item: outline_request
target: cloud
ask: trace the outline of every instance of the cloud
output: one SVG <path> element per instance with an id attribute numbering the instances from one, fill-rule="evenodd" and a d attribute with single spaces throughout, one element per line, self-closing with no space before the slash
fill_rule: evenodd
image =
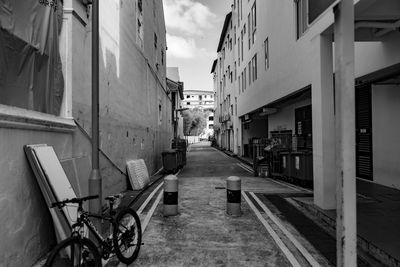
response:
<path id="1" fill-rule="evenodd" d="M 167 28 L 178 30 L 185 34 L 193 36 L 194 35 L 202 35 L 205 29 L 209 29 L 213 27 L 213 21 L 218 17 L 213 13 L 212 13 L 208 7 L 204 5 L 193 0 L 166 0 L 164 8 L 165 15 L 165 19 Z"/>
<path id="2" fill-rule="evenodd" d="M 195 58 L 206 59 L 212 59 L 216 56 L 214 52 L 209 51 L 204 48 L 198 48 L 194 39 L 192 38 L 184 38 L 184 37 L 167 34 L 167 43 L 168 51 L 167 49 L 168 56 L 185 59 L 191 59 Z"/>
<path id="3" fill-rule="evenodd" d="M 168 48 L 167 53 L 172 56 L 179 58 L 189 59 L 195 57 L 197 51 L 196 46 L 194 39 L 186 39 L 183 37 L 175 36 L 167 34 L 167 46 Z"/>

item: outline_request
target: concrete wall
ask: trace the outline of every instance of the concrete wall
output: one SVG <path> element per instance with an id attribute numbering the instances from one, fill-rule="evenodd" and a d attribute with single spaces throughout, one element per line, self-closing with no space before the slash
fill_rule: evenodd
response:
<path id="1" fill-rule="evenodd" d="M 238 100 L 238 115 L 242 116 L 269 103 L 311 84 L 312 75 L 317 66 L 315 63 L 317 59 L 316 48 L 316 44 L 310 41 L 314 36 L 311 34 L 307 33 L 297 40 L 296 37 L 296 28 L 294 6 L 294 1 L 257 1 L 257 41 L 248 51 L 246 42 L 244 62 L 239 69 L 240 73 L 250 60 L 257 52 L 258 79 L 248 87 L 245 92 L 241 94 Z M 267 37 L 269 41 L 269 68 L 265 70 L 264 56 L 264 41 Z M 246 22 L 249 9 L 244 9 L 244 14 L 246 14 Z M 324 25 L 319 24 L 314 26 L 321 29 Z M 281 22 L 279 27 L 276 27 L 277 20 Z M 250 8 L 252 4 L 250 1 Z"/>
<path id="2" fill-rule="evenodd" d="M 104 195 L 118 192 L 126 189 L 125 164 L 128 159 L 144 158 L 150 173 L 154 173 L 162 167 L 161 156 L 162 150 L 170 147 L 173 134 L 173 127 L 170 96 L 166 92 L 165 74 L 166 70 L 165 50 L 166 46 L 164 18 L 163 14 L 162 1 L 143 1 L 144 47 L 140 48 L 136 42 L 136 1 L 121 1 L 113 0 L 100 3 L 100 147 L 117 167 L 113 166 L 108 160 L 101 159 L 101 174 L 103 178 L 103 189 Z M 64 67 L 65 75 L 70 84 L 71 96 L 72 115 L 88 134 L 91 130 L 91 32 L 90 17 L 86 18 L 86 9 L 78 0 L 66 1 L 64 8 L 73 8 L 77 12 L 73 15 L 65 15 L 64 25 L 66 32 L 63 36 L 62 41 L 67 43 L 65 50 L 61 52 L 65 62 Z M 80 143 L 88 140 L 77 140 L 74 144 L 74 157 L 90 156 L 90 149 L 82 149 Z M 157 34 L 157 50 L 154 45 L 154 34 Z M 164 53 L 164 63 L 161 59 L 161 49 Z"/>
<path id="3" fill-rule="evenodd" d="M 51 218 L 23 150 L 24 144 L 47 144 L 53 146 L 69 178 L 78 179 L 75 185 L 78 190 L 77 194 L 87 195 L 88 173 L 90 169 L 91 147 L 90 140 L 85 134 L 91 132 L 91 18 L 85 6 L 78 0 L 64 0 L 63 24 L 60 36 L 60 51 L 63 67 L 65 87 L 62 109 L 60 115 L 67 118 L 74 118 L 84 131 L 79 130 L 72 120 L 6 106 L 0 105 L 0 173 L 0 234 L 2 238 L 0 245 L 0 266 L 31 266 L 54 245 L 55 239 Z M 144 158 L 150 173 L 156 172 L 161 166 L 161 150 L 170 147 L 173 133 L 171 102 L 166 92 L 165 69 L 165 51 L 166 47 L 164 19 L 162 1 L 143 1 L 144 37 L 144 47 L 142 51 L 136 44 L 135 5 L 137 1 L 121 1 L 114 0 L 100 2 L 100 124 L 101 150 L 110 158 L 112 163 L 101 154 L 100 163 L 104 196 L 128 189 L 125 174 L 125 162 L 130 159 Z M 157 51 L 154 47 L 154 33 L 158 34 Z M 164 52 L 164 63 L 161 59 L 161 48 Z"/>
<path id="4" fill-rule="evenodd" d="M 355 64 L 355 73 L 357 77 L 372 73 L 383 68 L 396 64 L 400 62 L 400 52 L 398 48 L 400 43 L 400 34 L 393 32 L 386 37 L 382 42 L 362 42 L 356 43 L 355 48 L 355 55 L 356 59 Z"/>
<path id="5" fill-rule="evenodd" d="M 399 154 L 400 148 L 400 126 L 399 122 L 400 110 L 400 85 L 374 85 L 372 88 L 372 113 L 373 157 L 373 178 L 375 182 L 400 189 L 400 158 Z"/>
<path id="6" fill-rule="evenodd" d="M 0 155 L 0 206 L 0 233 L 1 237 L 0 248 L 0 266 L 31 266 L 55 244 L 55 240 L 51 217 L 35 177 L 24 153 L 23 146 L 27 144 L 45 144 L 53 146 L 59 159 L 71 159 L 73 152 L 72 145 L 76 129 L 71 121 L 31 111 L 0 105 Z"/>

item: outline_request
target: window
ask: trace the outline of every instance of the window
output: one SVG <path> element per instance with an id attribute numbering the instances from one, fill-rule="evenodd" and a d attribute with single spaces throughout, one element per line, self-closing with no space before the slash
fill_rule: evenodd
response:
<path id="1" fill-rule="evenodd" d="M 240 10 L 241 8 L 240 13 L 240 18 L 242 21 L 243 17 L 243 9 L 242 0 L 240 0 Z"/>
<path id="2" fill-rule="evenodd" d="M 249 87 L 251 84 L 251 80 L 253 79 L 249 78 L 253 76 L 251 76 L 251 72 L 252 66 L 251 68 L 252 61 L 249 61 L 248 66 L 248 74 L 249 80 L 248 78 L 249 82 Z"/>
<path id="3" fill-rule="evenodd" d="M 234 43 L 236 46 L 236 26 L 234 26 Z"/>
<path id="4" fill-rule="evenodd" d="M 138 45 L 142 50 L 144 46 L 143 45 L 144 36 L 143 29 L 143 13 L 142 4 L 142 0 L 137 0 L 137 13 L 136 15 L 137 19 L 136 23 L 137 23 L 136 42 L 137 46 Z"/>
<path id="5" fill-rule="evenodd" d="M 250 51 L 251 43 L 251 35 L 252 37 L 251 32 L 251 26 L 250 28 L 251 23 L 251 19 L 250 16 L 251 18 L 251 13 L 249 13 L 248 16 L 248 23 L 249 27 L 248 36 L 248 48 Z"/>
<path id="6" fill-rule="evenodd" d="M 164 52 L 162 48 L 161 50 L 161 62 L 163 66 L 164 64 Z"/>
<path id="7" fill-rule="evenodd" d="M 308 26 L 307 17 L 307 0 L 295 0 L 296 10 L 297 31 L 297 39 L 301 37 L 306 30 Z"/>
<path id="8" fill-rule="evenodd" d="M 235 114 L 237 117 L 237 97 L 235 97 Z"/>
<path id="9" fill-rule="evenodd" d="M 243 29 L 241 32 L 241 58 L 243 62 Z"/>
<path id="10" fill-rule="evenodd" d="M 236 60 L 234 64 L 234 68 L 235 82 L 237 79 L 237 65 Z"/>
<path id="11" fill-rule="evenodd" d="M 240 36 L 238 39 L 238 66 L 240 66 Z"/>
<path id="12" fill-rule="evenodd" d="M 210 124 L 209 127 L 209 129 L 213 129 L 213 124 Z"/>
<path id="13" fill-rule="evenodd" d="M 186 98 L 189 99 L 190 97 L 190 95 L 187 95 Z"/>
<path id="14" fill-rule="evenodd" d="M 159 117 L 159 124 L 163 123 L 162 122 L 162 105 L 163 104 L 159 103 L 159 107 L 158 111 Z"/>
<path id="15" fill-rule="evenodd" d="M 241 0 L 237 0 L 238 14 L 238 27 L 240 24 L 240 8 L 239 1 Z"/>
<path id="16" fill-rule="evenodd" d="M 138 8 L 139 12 L 142 12 L 143 11 L 142 6 L 142 0 L 138 0 Z"/>
<path id="17" fill-rule="evenodd" d="M 213 121 L 214 119 L 214 117 L 213 116 L 209 116 L 209 121 Z"/>
<path id="18" fill-rule="evenodd" d="M 252 27 L 251 25 L 252 33 L 252 42 L 254 45 L 254 43 L 256 39 L 256 25 L 257 27 L 256 22 L 256 3 L 255 1 L 251 9 L 252 19 Z"/>
<path id="19" fill-rule="evenodd" d="M 252 59 L 252 71 L 253 77 L 252 75 L 253 83 L 256 79 L 257 81 L 257 55 L 256 53 Z M 249 79 L 251 79 L 250 76 Z"/>
<path id="20" fill-rule="evenodd" d="M 190 105 L 191 103 L 192 102 L 187 102 L 187 105 Z"/>
<path id="21" fill-rule="evenodd" d="M 243 89 L 246 90 L 246 85 L 247 79 L 246 75 L 247 77 L 246 67 L 245 67 L 243 72 L 244 76 L 243 75 L 244 79 L 244 83 L 243 81 L 244 87 Z"/>
<path id="22" fill-rule="evenodd" d="M 264 42 L 264 46 L 265 62 L 265 69 L 266 71 L 269 67 L 269 41 L 267 37 L 266 40 Z"/>
<path id="23" fill-rule="evenodd" d="M 243 83 L 244 79 L 243 72 L 241 74 L 241 81 L 242 79 L 241 86 L 242 92 L 244 92 L 244 84 Z"/>
<path id="24" fill-rule="evenodd" d="M 238 83 L 238 89 L 240 95 L 241 92 L 241 77 L 239 74 Z"/>

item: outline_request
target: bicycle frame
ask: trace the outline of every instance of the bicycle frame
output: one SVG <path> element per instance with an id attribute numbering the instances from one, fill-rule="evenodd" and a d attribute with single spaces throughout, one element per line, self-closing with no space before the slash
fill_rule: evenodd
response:
<path id="1" fill-rule="evenodd" d="M 77 227 L 81 227 L 80 228 L 84 225 L 86 225 L 89 230 L 89 232 L 93 234 L 94 238 L 98 241 L 103 250 L 101 254 L 103 258 L 108 258 L 109 254 L 113 252 L 113 245 L 108 242 L 109 240 L 109 239 L 103 237 L 99 232 L 96 227 L 90 219 L 89 220 L 90 217 L 102 220 L 105 220 L 109 221 L 112 225 L 112 227 L 115 227 L 115 222 L 112 216 L 110 215 L 105 215 L 93 214 L 86 212 L 85 213 L 82 208 L 82 210 L 77 210 L 80 215 L 79 214 L 77 223 L 73 225 L 73 228 Z M 78 231 L 74 231 L 75 233 L 79 233 Z M 112 242 L 112 240 L 111 239 L 110 242 Z"/>

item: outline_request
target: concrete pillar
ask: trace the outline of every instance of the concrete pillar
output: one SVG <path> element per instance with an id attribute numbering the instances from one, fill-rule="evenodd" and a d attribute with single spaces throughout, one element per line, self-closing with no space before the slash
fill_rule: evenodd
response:
<path id="1" fill-rule="evenodd" d="M 336 86 L 335 95 L 335 105 L 336 149 L 337 189 L 337 266 L 357 266 L 356 210 L 355 155 L 355 77 L 354 62 L 355 58 L 354 37 L 354 0 L 342 0 L 335 8 L 334 12 L 335 18 L 334 28 L 335 50 L 335 82 Z"/>
<path id="2" fill-rule="evenodd" d="M 336 200 L 335 196 L 336 192 L 335 144 L 334 98 L 333 77 L 333 64 L 332 35 L 320 35 L 313 40 L 317 59 L 312 86 L 312 108 L 313 142 L 313 162 L 314 184 L 314 203 L 322 209 L 336 209 Z"/>

